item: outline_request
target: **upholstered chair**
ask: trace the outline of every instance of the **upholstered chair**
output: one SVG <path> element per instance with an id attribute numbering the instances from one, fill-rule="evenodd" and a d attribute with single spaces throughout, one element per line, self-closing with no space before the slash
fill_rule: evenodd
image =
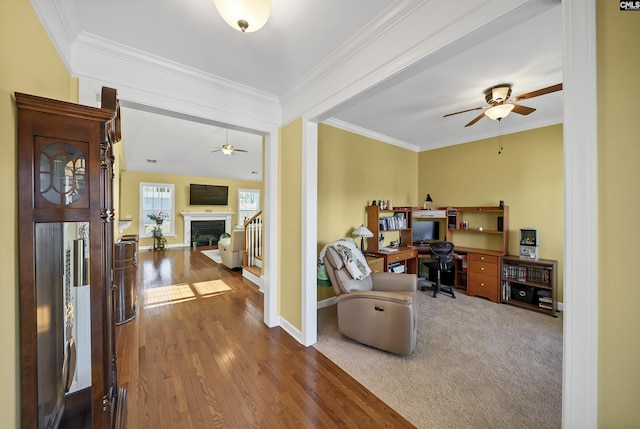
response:
<path id="1" fill-rule="evenodd" d="M 410 355 L 415 348 L 417 335 L 417 297 L 416 293 L 417 279 L 416 274 L 372 273 L 359 280 L 353 279 L 347 270 L 341 256 L 333 248 L 328 247 L 324 256 L 325 269 L 337 296 L 337 307 L 339 331 L 344 335 L 356 341 L 369 346 L 401 355 Z"/>
<path id="2" fill-rule="evenodd" d="M 241 267 L 243 262 L 244 246 L 244 236 L 245 232 L 243 227 L 237 225 L 232 232 L 230 237 L 219 239 L 218 246 L 219 252 L 223 263 L 226 267 L 231 269 Z"/>

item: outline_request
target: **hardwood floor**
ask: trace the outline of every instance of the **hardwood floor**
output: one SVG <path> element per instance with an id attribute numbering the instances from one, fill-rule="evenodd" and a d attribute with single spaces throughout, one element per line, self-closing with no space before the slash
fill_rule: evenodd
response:
<path id="1" fill-rule="evenodd" d="M 262 295 L 253 284 L 242 278 L 240 271 L 232 271 L 203 255 L 199 248 L 158 251 L 141 251 L 139 256 L 138 281 L 140 295 L 138 313 L 135 319 L 117 327 L 119 385 L 128 389 L 127 428 L 342 428 L 412 428 L 411 424 L 312 347 L 305 348 L 280 328 L 268 328 L 263 322 Z"/>

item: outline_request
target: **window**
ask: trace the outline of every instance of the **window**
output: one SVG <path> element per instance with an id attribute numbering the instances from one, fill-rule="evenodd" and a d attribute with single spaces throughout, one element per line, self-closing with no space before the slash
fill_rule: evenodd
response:
<path id="1" fill-rule="evenodd" d="M 140 229 L 139 233 L 141 237 L 150 237 L 154 228 L 159 227 L 162 231 L 162 235 L 175 235 L 175 215 L 174 211 L 175 205 L 174 199 L 175 195 L 173 184 L 145 183 L 140 183 Z M 149 215 L 159 218 L 160 222 L 150 218 Z"/>
<path id="2" fill-rule="evenodd" d="M 254 189 L 242 189 L 242 188 L 238 190 L 238 199 L 239 203 L 238 210 L 238 224 L 244 225 L 244 220 L 252 217 L 260 211 L 260 190 Z"/>

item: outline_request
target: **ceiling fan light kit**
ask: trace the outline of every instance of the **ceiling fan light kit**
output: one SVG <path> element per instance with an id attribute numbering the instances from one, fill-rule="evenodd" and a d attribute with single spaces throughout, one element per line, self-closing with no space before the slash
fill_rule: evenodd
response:
<path id="1" fill-rule="evenodd" d="M 237 152 L 243 152 L 247 153 L 248 151 L 246 150 L 235 148 L 235 146 L 228 143 L 228 129 L 226 129 L 225 132 L 226 137 L 225 138 L 225 144 L 220 147 L 219 149 L 216 149 L 212 151 L 213 153 L 217 152 L 221 152 L 226 156 L 230 156 L 232 153 Z"/>
<path id="2" fill-rule="evenodd" d="M 271 10 L 271 0 L 214 0 L 215 6 L 221 16 L 228 25 L 239 31 L 248 33 L 257 31 L 265 25 L 269 17 Z"/>
<path id="3" fill-rule="evenodd" d="M 513 110 L 515 106 L 509 103 L 499 104 L 486 110 L 484 114 L 493 120 L 500 120 L 507 116 Z"/>

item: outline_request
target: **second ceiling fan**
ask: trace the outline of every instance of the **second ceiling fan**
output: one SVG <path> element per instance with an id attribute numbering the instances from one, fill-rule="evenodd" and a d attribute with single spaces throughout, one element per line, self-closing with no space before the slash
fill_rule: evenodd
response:
<path id="1" fill-rule="evenodd" d="M 226 139 L 225 144 L 220 147 L 220 148 L 212 150 L 212 153 L 218 152 L 222 152 L 225 156 L 228 156 L 235 152 L 242 152 L 246 153 L 249 151 L 241 149 L 240 149 L 233 146 L 228 143 L 228 129 L 224 131 L 226 131 Z"/>
<path id="2" fill-rule="evenodd" d="M 536 109 L 516 104 L 512 102 L 528 99 L 562 90 L 562 83 L 551 86 L 527 93 L 519 95 L 510 100 L 512 89 L 510 84 L 503 84 L 492 87 L 485 91 L 485 99 L 488 104 L 484 106 L 469 109 L 444 115 L 445 117 L 478 110 L 486 110 L 465 125 L 465 127 L 473 125 L 485 116 L 495 120 L 500 120 L 506 116 L 512 111 L 522 115 L 527 115 L 535 111 Z"/>

